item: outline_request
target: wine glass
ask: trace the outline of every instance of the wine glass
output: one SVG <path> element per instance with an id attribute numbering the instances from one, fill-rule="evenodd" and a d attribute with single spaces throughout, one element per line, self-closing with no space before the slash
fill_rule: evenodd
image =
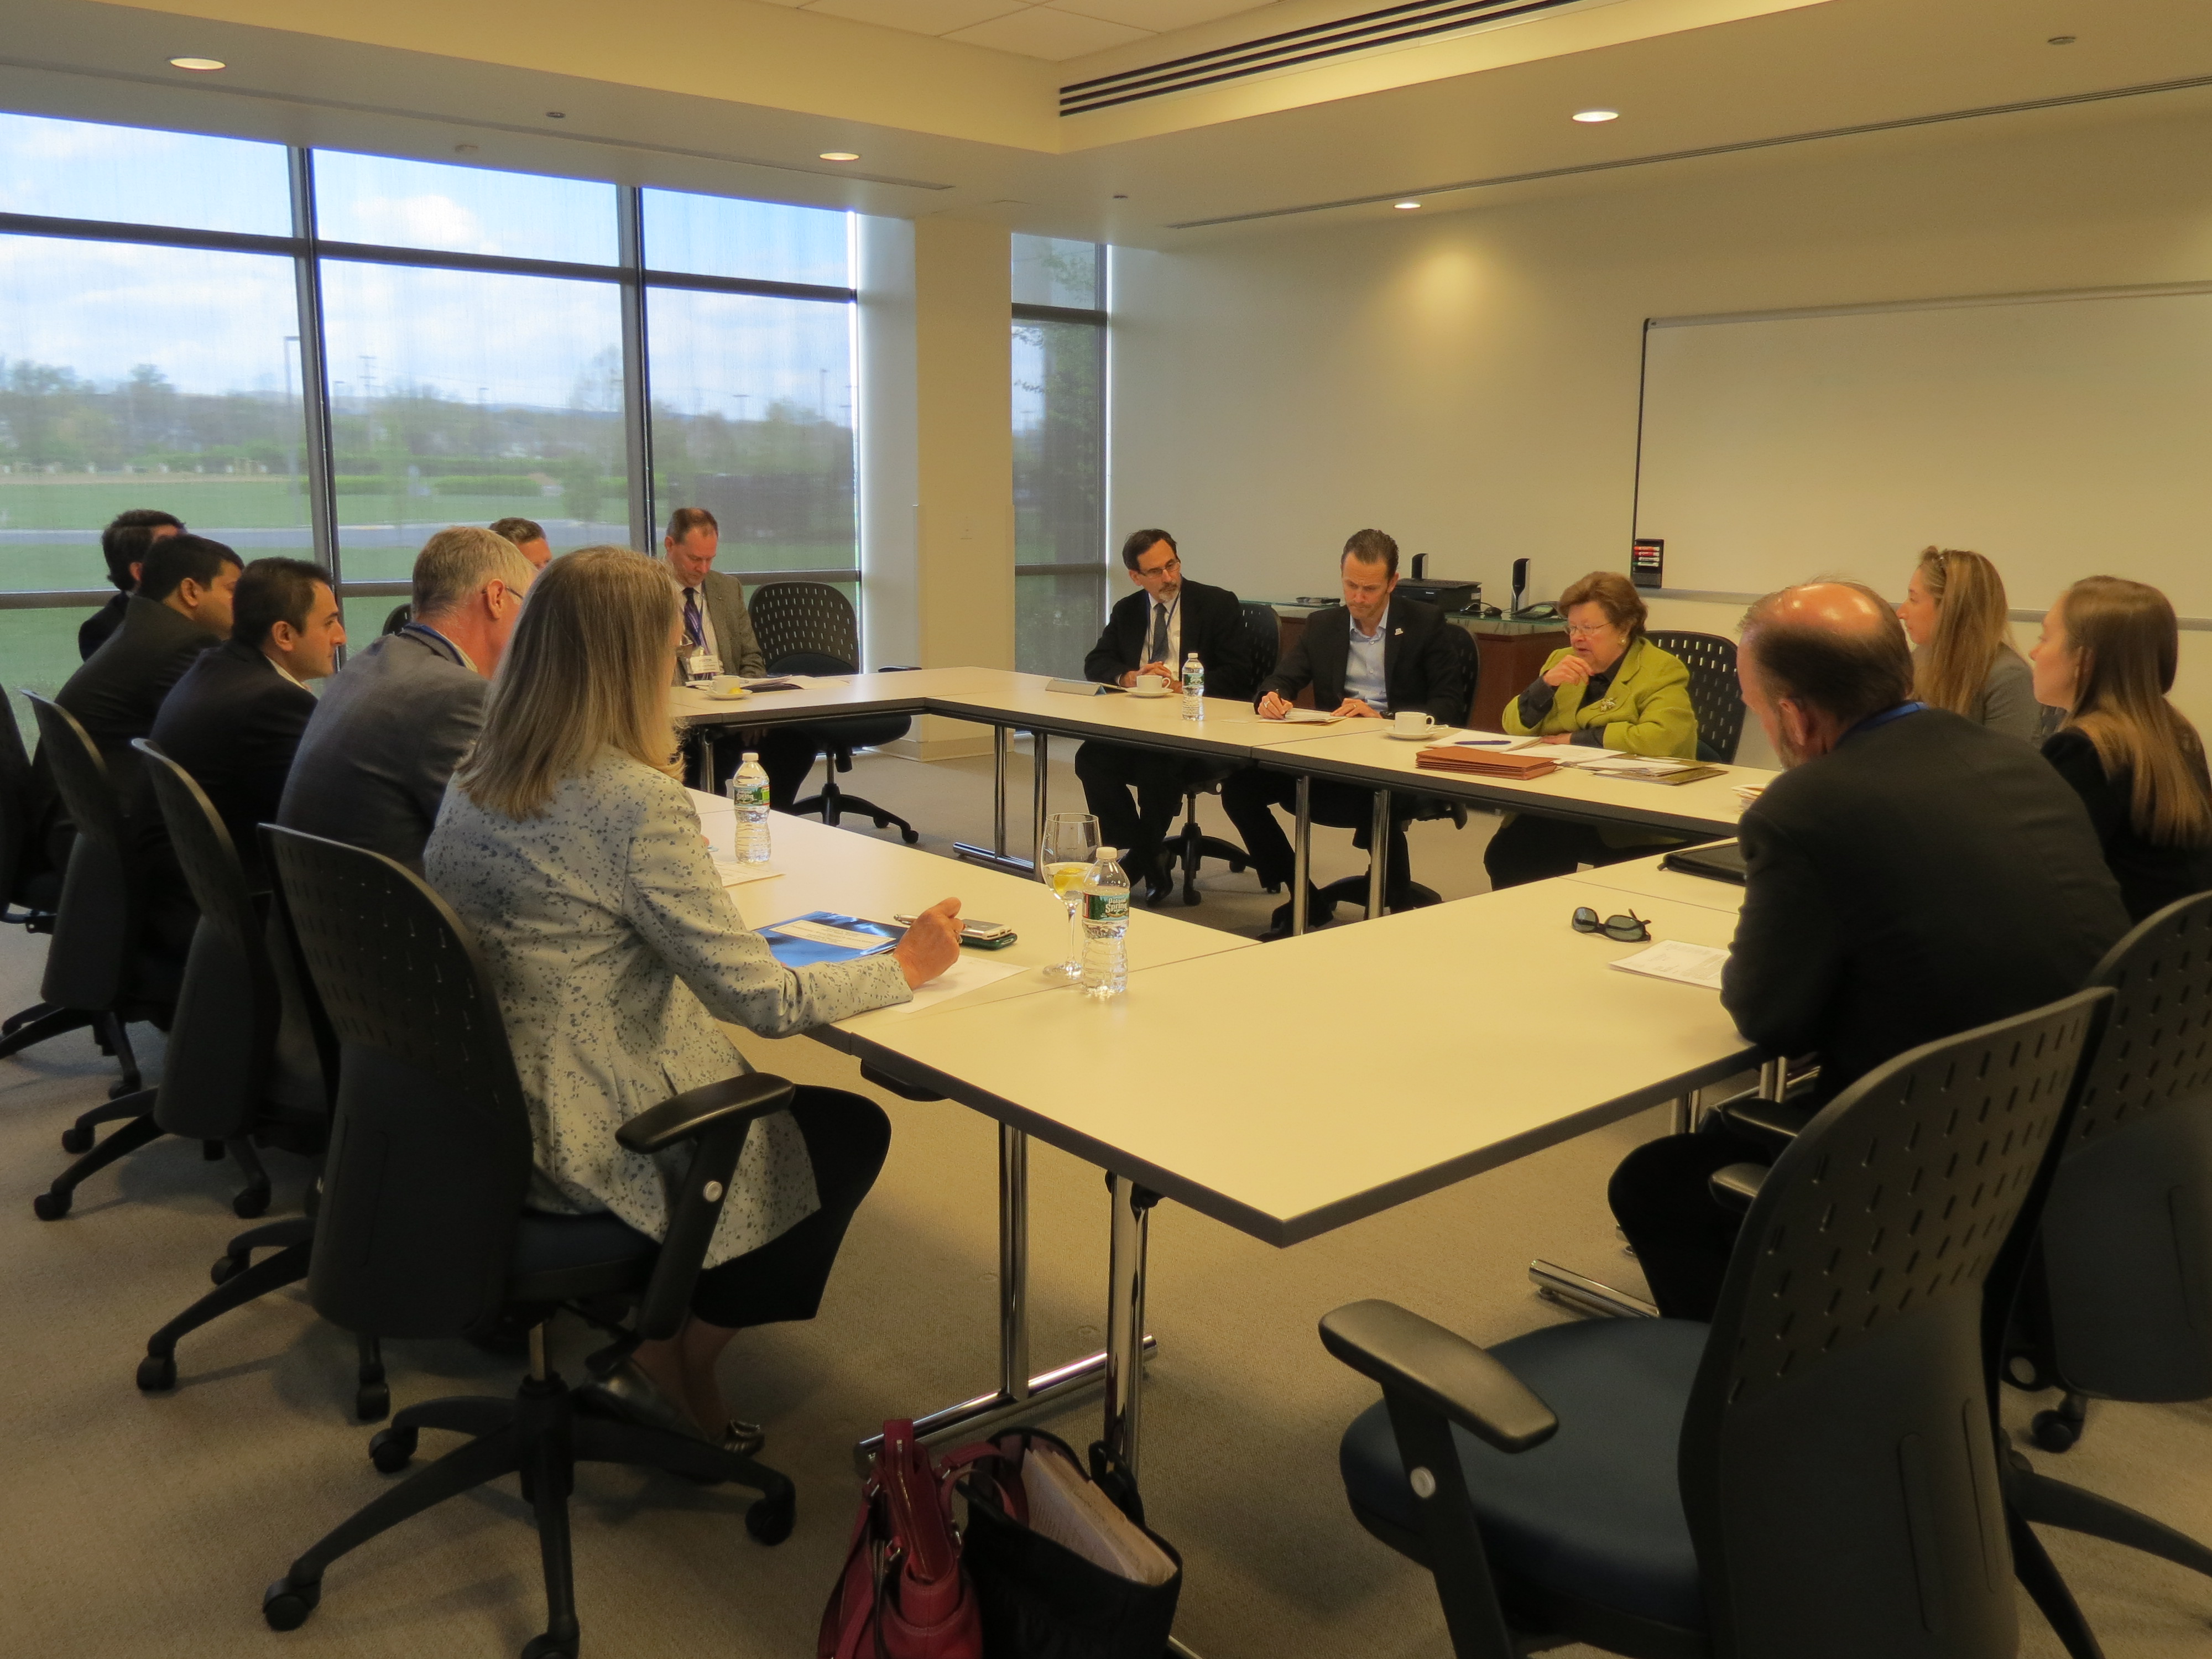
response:
<path id="1" fill-rule="evenodd" d="M 1047 978 L 1075 981 L 1080 979 L 1083 939 L 1079 921 L 1080 889 L 1098 854 L 1101 829 L 1097 817 L 1085 813 L 1054 813 L 1048 816 L 1041 849 L 1041 872 L 1066 905 L 1072 931 L 1070 958 L 1043 969 Z"/>

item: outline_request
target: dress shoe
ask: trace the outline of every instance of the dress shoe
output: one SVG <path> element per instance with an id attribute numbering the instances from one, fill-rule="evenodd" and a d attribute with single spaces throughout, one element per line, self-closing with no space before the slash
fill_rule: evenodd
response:
<path id="1" fill-rule="evenodd" d="M 763 1425 L 732 1418 L 726 1424 L 720 1443 L 722 1449 L 738 1455 L 749 1457 L 757 1455 L 765 1445 L 765 1432 Z"/>
<path id="2" fill-rule="evenodd" d="M 1146 902 L 1156 908 L 1169 902 L 1174 897 L 1177 878 L 1176 866 L 1164 858 L 1157 862 L 1146 876 Z"/>
<path id="3" fill-rule="evenodd" d="M 660 1429 L 696 1439 L 707 1438 L 688 1413 L 666 1396 L 656 1382 L 631 1358 L 625 1358 L 605 1377 L 587 1382 L 574 1389 L 580 1405 L 635 1425 Z"/>
<path id="4" fill-rule="evenodd" d="M 1293 902 L 1286 902 L 1273 912 L 1268 930 L 1261 936 L 1263 943 L 1291 937 Z M 1328 924 L 1333 915 L 1334 902 L 1324 900 L 1318 890 L 1310 889 L 1307 923 L 1309 932 Z"/>

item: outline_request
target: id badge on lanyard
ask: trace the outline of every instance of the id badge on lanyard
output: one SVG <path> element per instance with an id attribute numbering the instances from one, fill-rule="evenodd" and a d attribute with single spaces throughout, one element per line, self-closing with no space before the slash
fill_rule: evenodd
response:
<path id="1" fill-rule="evenodd" d="M 694 683 L 714 678 L 721 674 L 721 663 L 718 656 L 703 645 L 686 653 L 684 659 L 687 680 Z"/>

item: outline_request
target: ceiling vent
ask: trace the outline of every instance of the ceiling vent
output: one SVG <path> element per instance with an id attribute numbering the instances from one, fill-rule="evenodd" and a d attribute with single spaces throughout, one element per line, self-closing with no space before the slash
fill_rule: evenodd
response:
<path id="1" fill-rule="evenodd" d="M 1408 3 L 1072 84 L 1060 88 L 1060 113 L 1066 116 L 1125 105 L 1322 62 L 1583 3 L 1587 0 L 1407 0 Z"/>

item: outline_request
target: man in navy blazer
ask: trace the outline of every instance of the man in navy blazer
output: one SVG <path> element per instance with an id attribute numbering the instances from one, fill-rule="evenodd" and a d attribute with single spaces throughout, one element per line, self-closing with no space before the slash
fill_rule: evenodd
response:
<path id="1" fill-rule="evenodd" d="M 1252 664 L 1238 598 L 1232 591 L 1185 579 L 1174 537 L 1163 529 L 1138 530 L 1124 541 L 1121 560 L 1139 590 L 1118 602 L 1085 662 L 1085 678 L 1100 684 L 1132 687 L 1141 674 L 1158 674 L 1171 691 L 1179 688 L 1182 665 L 1195 653 L 1205 672 L 1207 695 L 1248 699 L 1254 694 Z M 1218 762 L 1093 738 L 1079 746 L 1073 762 L 1090 811 L 1100 820 L 1102 842 L 1119 850 L 1132 880 L 1146 882 L 1152 902 L 1159 903 L 1173 888 L 1159 862 L 1163 842 L 1188 789 L 1218 776 Z"/>
<path id="2" fill-rule="evenodd" d="M 275 819 L 296 750 L 318 702 L 306 683 L 336 672 L 336 653 L 345 639 L 339 604 L 331 590 L 329 573 L 314 562 L 271 556 L 246 565 L 233 597 L 233 622 L 228 641 L 201 654 L 165 699 L 152 728 L 152 743 L 186 771 L 210 797 L 249 873 L 261 867 L 256 825 Z"/>
<path id="3" fill-rule="evenodd" d="M 1316 611 L 1274 672 L 1258 687 L 1257 711 L 1263 719 L 1284 719 L 1301 690 L 1312 687 L 1316 708 L 1349 718 L 1382 719 L 1407 711 L 1425 711 L 1441 726 L 1464 724 L 1473 694 L 1464 665 L 1469 655 L 1451 635 L 1455 627 L 1435 605 L 1396 597 L 1398 546 L 1385 532 L 1367 528 L 1350 537 L 1339 562 L 1344 603 Z M 1224 809 L 1237 827 L 1263 884 L 1287 884 L 1293 877 L 1293 851 L 1271 809 L 1294 807 L 1296 781 L 1291 775 L 1249 768 L 1224 782 Z M 1310 789 L 1313 823 L 1355 829 L 1354 846 L 1366 850 L 1372 821 L 1372 791 L 1316 778 Z M 1385 904 L 1404 908 L 1413 899 L 1404 824 L 1415 798 L 1393 794 Z M 1287 933 L 1292 908 L 1287 902 L 1273 916 L 1270 936 Z M 1325 921 L 1326 913 L 1314 908 L 1309 919 Z M 1319 893 L 1310 890 L 1310 905 L 1318 906 Z"/>

